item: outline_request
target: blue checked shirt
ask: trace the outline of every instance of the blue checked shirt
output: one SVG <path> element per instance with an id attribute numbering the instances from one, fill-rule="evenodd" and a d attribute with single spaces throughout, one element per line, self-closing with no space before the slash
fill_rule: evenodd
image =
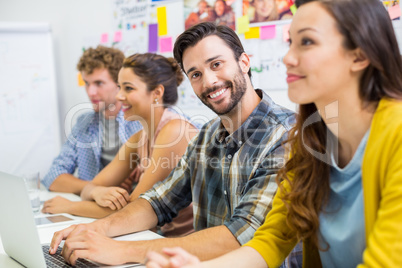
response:
<path id="1" fill-rule="evenodd" d="M 93 179 L 104 167 L 101 161 L 101 154 L 103 129 L 100 120 L 100 114 L 93 111 L 84 114 L 79 117 L 70 134 L 68 139 L 62 147 L 60 154 L 54 160 L 50 169 L 46 175 L 42 180 L 42 183 L 48 188 L 59 175 L 64 174 L 73 174 L 78 168 L 78 177 L 82 180 L 89 181 Z M 122 112 L 120 111 L 116 118 L 116 119 L 119 124 L 119 137 L 121 142 L 125 143 L 129 137 L 139 131 L 142 127 L 138 121 L 125 121 Z"/>
<path id="2" fill-rule="evenodd" d="M 275 180 L 277 170 L 284 165 L 288 154 L 282 144 L 294 122 L 293 112 L 275 104 L 263 91 L 257 90 L 262 100 L 243 125 L 230 136 L 221 123 L 220 118 L 215 119 L 204 125 L 200 133 L 192 140 L 178 165 L 163 182 L 156 183 L 155 187 L 139 197 L 149 201 L 155 211 L 158 218 L 158 225 L 162 226 L 176 216 L 181 209 L 193 202 L 194 214 L 194 227 L 196 231 L 220 225 L 224 225 L 229 229 L 240 244 L 247 243 L 253 236 L 255 231 L 263 222 L 272 205 L 272 201 L 277 188 Z"/>

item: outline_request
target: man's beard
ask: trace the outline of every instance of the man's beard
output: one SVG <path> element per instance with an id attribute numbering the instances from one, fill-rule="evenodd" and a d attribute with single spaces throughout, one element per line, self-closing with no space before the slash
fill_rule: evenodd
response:
<path id="1" fill-rule="evenodd" d="M 214 112 L 219 115 L 224 115 L 229 114 L 240 101 L 245 93 L 247 89 L 247 84 L 245 79 L 239 67 L 239 72 L 234 78 L 233 82 L 229 81 L 225 81 L 223 85 L 219 85 L 209 88 L 205 92 L 198 96 L 201 101 Z M 227 88 L 227 90 L 230 90 L 231 96 L 230 103 L 225 107 L 221 107 L 217 108 L 212 105 L 209 101 L 210 98 L 207 96 L 211 93 L 222 88 Z M 220 105 L 220 102 L 218 102 L 214 105 Z"/>

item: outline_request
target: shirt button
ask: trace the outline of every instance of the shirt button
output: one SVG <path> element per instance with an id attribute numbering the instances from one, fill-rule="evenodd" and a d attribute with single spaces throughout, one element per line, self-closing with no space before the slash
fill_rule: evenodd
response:
<path id="1" fill-rule="evenodd" d="M 242 145 L 243 144 L 242 141 L 239 141 L 239 145 Z"/>
<path id="2" fill-rule="evenodd" d="M 230 154 L 226 157 L 230 159 L 232 158 L 232 155 Z"/>

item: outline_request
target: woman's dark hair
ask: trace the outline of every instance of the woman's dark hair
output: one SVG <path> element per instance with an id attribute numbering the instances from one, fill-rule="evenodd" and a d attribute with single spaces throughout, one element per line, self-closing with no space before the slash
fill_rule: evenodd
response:
<path id="1" fill-rule="evenodd" d="M 211 22 L 204 22 L 195 25 L 184 32 L 176 39 L 173 52 L 175 58 L 184 72 L 183 63 L 183 59 L 182 57 L 185 50 L 196 45 L 200 41 L 205 38 L 209 36 L 215 35 L 222 39 L 228 46 L 233 52 L 236 61 L 238 61 L 241 55 L 245 52 L 240 40 L 237 35 L 232 29 L 225 25 L 217 25 Z M 251 68 L 248 72 L 248 75 L 251 79 Z"/>
<path id="2" fill-rule="evenodd" d="M 177 87 L 180 85 L 184 78 L 183 74 L 175 59 L 162 56 L 157 54 L 149 53 L 143 54 L 135 54 L 125 59 L 123 63 L 123 68 L 130 68 L 147 86 L 148 91 L 153 91 L 158 86 L 162 84 L 164 88 L 163 103 L 168 105 L 172 105 L 176 103 L 178 98 L 178 92 Z"/>
<path id="3" fill-rule="evenodd" d="M 314 1 L 296 1 L 302 6 L 310 2 L 319 2 L 332 16 L 335 20 L 339 31 L 343 37 L 343 45 L 345 49 L 351 50 L 359 48 L 371 63 L 364 71 L 359 84 L 359 96 L 366 108 L 371 104 L 377 104 L 383 97 L 398 99 L 402 99 L 402 63 L 398 45 L 390 18 L 381 2 L 377 0 L 316 0 Z M 318 112 L 314 104 L 300 105 L 296 124 L 290 133 L 288 141 L 291 145 L 292 155 L 290 159 L 279 173 L 277 180 L 279 184 L 282 178 L 289 182 L 291 190 L 287 192 L 280 183 L 280 189 L 284 192 L 283 199 L 288 208 L 287 221 L 290 227 L 296 232 L 298 239 L 310 241 L 313 246 L 320 248 L 318 244 L 319 214 L 323 212 L 327 203 L 330 192 L 329 184 L 330 168 L 328 161 L 323 161 L 312 154 L 311 150 L 320 154 L 325 154 L 328 147 L 327 140 L 331 140 L 329 136 L 330 132 L 322 119 L 317 123 L 306 125 L 307 119 Z"/>

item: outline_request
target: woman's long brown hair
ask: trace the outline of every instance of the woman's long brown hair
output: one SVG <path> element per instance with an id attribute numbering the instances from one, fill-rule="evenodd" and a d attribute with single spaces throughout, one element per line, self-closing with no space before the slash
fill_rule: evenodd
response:
<path id="1" fill-rule="evenodd" d="M 319 214 L 325 212 L 325 207 L 328 201 L 330 193 L 330 167 L 328 159 L 328 141 L 332 135 L 322 119 L 310 120 L 319 114 L 314 104 L 300 105 L 296 124 L 289 136 L 288 142 L 291 146 L 292 156 L 285 166 L 279 173 L 277 181 L 283 194 L 283 200 L 288 209 L 287 220 L 288 225 L 296 232 L 298 239 L 305 241 L 309 240 L 314 247 L 321 249 L 318 242 Z M 364 105 L 375 104 L 385 97 L 397 99 L 402 99 L 402 63 L 398 45 L 390 18 L 381 2 L 377 0 L 316 0 L 331 14 L 337 23 L 337 27 L 344 39 L 343 46 L 347 49 L 354 49 L 359 48 L 369 60 L 370 64 L 364 72 L 360 80 L 359 95 Z M 280 181 L 285 180 L 290 184 L 290 191 L 286 192 Z M 303 1 L 302 5 L 311 1 Z M 305 124 L 310 121 L 314 123 Z"/>

